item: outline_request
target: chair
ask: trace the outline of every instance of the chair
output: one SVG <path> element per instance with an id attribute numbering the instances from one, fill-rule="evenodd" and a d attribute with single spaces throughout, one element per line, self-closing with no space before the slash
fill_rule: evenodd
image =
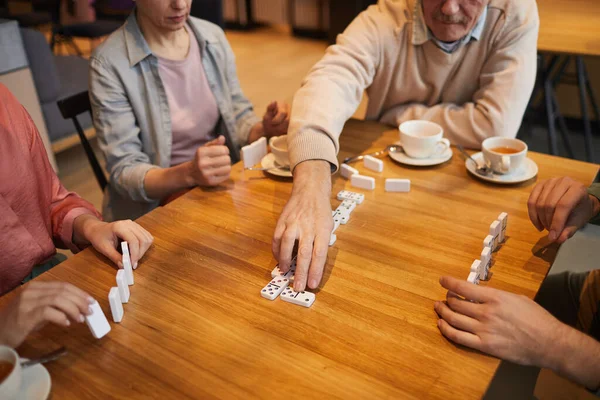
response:
<path id="1" fill-rule="evenodd" d="M 87 90 L 64 99 L 59 100 L 57 103 L 63 118 L 72 120 L 75 126 L 82 145 L 83 146 L 98 183 L 103 192 L 107 184 L 107 180 L 91 146 L 77 117 L 81 114 L 89 112 L 91 117 L 91 106 Z"/>
<path id="2" fill-rule="evenodd" d="M 206 20 L 224 28 L 223 5 L 221 0 L 194 0 L 191 5 L 190 14 L 192 16 Z"/>
<path id="3" fill-rule="evenodd" d="M 92 40 L 101 38 L 110 34 L 116 30 L 123 24 L 121 21 L 97 19 L 96 21 L 92 22 L 79 23 L 75 24 L 63 25 L 60 22 L 60 10 L 61 0 L 53 0 L 52 17 L 52 28 L 50 48 L 53 52 L 57 43 L 65 43 L 72 47 L 78 55 L 82 55 L 81 51 L 74 42 L 73 38 L 78 37 Z M 69 2 L 67 8 L 72 15 L 74 12 L 74 0 L 65 0 Z"/>

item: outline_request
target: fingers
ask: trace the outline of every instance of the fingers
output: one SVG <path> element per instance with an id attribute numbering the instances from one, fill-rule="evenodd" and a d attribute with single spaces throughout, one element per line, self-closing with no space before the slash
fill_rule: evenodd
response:
<path id="1" fill-rule="evenodd" d="M 478 321 L 472 318 L 456 312 L 449 307 L 445 303 L 441 302 L 435 302 L 434 308 L 438 315 L 445 321 L 453 327 L 462 331 L 474 333 L 478 324 Z"/>
<path id="2" fill-rule="evenodd" d="M 455 278 L 446 276 L 439 279 L 442 287 L 459 295 L 466 299 L 482 303 L 488 302 L 492 297 L 488 294 L 494 289 L 480 287 L 464 280 L 460 280 Z"/>
<path id="3" fill-rule="evenodd" d="M 271 122 L 274 125 L 278 125 L 286 121 L 288 115 L 287 111 L 282 110 L 278 110 L 276 115 L 273 118 Z"/>
<path id="4" fill-rule="evenodd" d="M 450 340 L 455 343 L 475 349 L 480 351 L 481 345 L 481 341 L 479 337 L 471 333 L 465 332 L 457 329 L 453 327 L 447 322 L 443 318 L 438 321 L 438 327 L 443 335 Z"/>
<path id="5" fill-rule="evenodd" d="M 544 187 L 546 180 L 536 185 L 532 191 L 528 200 L 528 210 L 530 219 L 534 226 L 540 231 L 542 231 L 544 227 L 539 218 L 537 206 L 538 198 Z"/>
<path id="6" fill-rule="evenodd" d="M 197 151 L 200 159 L 203 158 L 207 158 L 225 156 L 229 156 L 230 153 L 228 147 L 223 145 L 213 144 L 215 145 L 205 145 L 198 148 Z"/>
<path id="7" fill-rule="evenodd" d="M 285 218 L 282 214 L 277 223 L 274 233 L 272 241 L 272 252 L 275 259 L 279 262 L 280 258 L 280 249 L 283 235 L 286 226 L 284 222 Z"/>
<path id="8" fill-rule="evenodd" d="M 549 239 L 553 241 L 559 238 L 562 234 L 569 217 L 581 202 L 582 198 L 582 194 L 587 194 L 586 192 L 582 193 L 576 186 L 567 186 L 566 188 L 562 187 L 556 192 L 561 193 L 565 190 L 564 194 L 560 198 L 554 197 L 551 200 L 552 204 L 556 204 L 553 207 L 554 211 L 551 220 Z"/>
<path id="9" fill-rule="evenodd" d="M 455 296 L 447 295 L 446 305 L 455 312 L 472 318 L 479 321 L 483 313 L 481 304 L 475 303 Z"/>
<path id="10" fill-rule="evenodd" d="M 278 260 L 282 271 L 287 272 L 290 268 L 292 257 L 294 247 L 297 236 L 297 229 L 296 224 L 292 226 L 286 226 L 286 228 L 282 235 L 281 243 Z M 296 267 L 296 273 L 294 279 L 296 280 L 298 278 L 298 274 L 299 266 Z M 303 277 L 306 279 L 306 276 Z"/>
<path id="11" fill-rule="evenodd" d="M 322 279 L 324 269 L 327 257 L 331 232 L 330 230 L 322 229 L 315 238 L 314 243 L 308 278 L 308 284 L 309 288 L 314 289 L 318 287 Z"/>
<path id="12" fill-rule="evenodd" d="M 205 147 L 216 146 L 220 146 L 224 145 L 226 141 L 224 136 L 222 134 L 215 139 L 204 144 Z"/>
<path id="13" fill-rule="evenodd" d="M 544 228 L 548 230 L 550 229 L 551 221 L 552 220 L 547 217 L 553 215 L 553 210 L 549 209 L 549 208 L 553 207 L 548 203 L 548 199 L 551 195 L 554 190 L 557 183 L 557 179 L 552 179 L 547 182 L 539 196 L 537 203 L 537 207 L 538 217 Z"/>
<path id="14" fill-rule="evenodd" d="M 309 267 L 310 266 L 313 252 L 314 234 L 311 232 L 305 232 L 304 234 L 300 235 L 299 242 L 296 271 L 294 277 L 294 290 L 298 292 L 305 290 L 308 277 Z"/>
<path id="15" fill-rule="evenodd" d="M 267 107 L 266 115 L 274 116 L 277 112 L 278 105 L 277 101 L 272 101 Z"/>

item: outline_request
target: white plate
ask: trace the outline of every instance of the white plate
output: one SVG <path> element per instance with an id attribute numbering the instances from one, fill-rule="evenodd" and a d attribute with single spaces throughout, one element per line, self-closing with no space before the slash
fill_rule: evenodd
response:
<path id="1" fill-rule="evenodd" d="M 538 174 L 538 167 L 536 163 L 529 158 L 526 158 L 521 166 L 515 171 L 509 174 L 498 174 L 494 173 L 490 176 L 484 176 L 476 173 L 476 168 L 473 162 L 468 159 L 466 160 L 465 165 L 469 172 L 476 177 L 485 181 L 501 184 L 512 184 L 524 182 L 533 178 Z M 481 165 L 484 164 L 483 153 L 479 152 L 472 155 L 472 158 Z"/>
<path id="2" fill-rule="evenodd" d="M 22 380 L 21 391 L 17 398 L 20 400 L 46 400 L 49 396 L 51 388 L 51 378 L 46 368 L 40 364 L 22 369 Z M 28 358 L 21 358 L 21 361 L 28 361 Z"/>
<path id="3" fill-rule="evenodd" d="M 453 152 L 451 148 L 448 148 L 439 156 L 422 159 L 411 158 L 403 152 L 399 152 L 389 153 L 390 158 L 400 163 L 413 166 L 433 166 L 441 164 L 446 162 L 452 158 Z M 400 142 L 395 143 L 400 145 Z"/>
<path id="4" fill-rule="evenodd" d="M 272 153 L 268 153 L 261 161 L 262 168 L 277 168 L 265 172 L 276 176 L 293 178 L 292 171 L 275 167 L 279 167 L 278 166 L 275 161 L 274 155 Z"/>

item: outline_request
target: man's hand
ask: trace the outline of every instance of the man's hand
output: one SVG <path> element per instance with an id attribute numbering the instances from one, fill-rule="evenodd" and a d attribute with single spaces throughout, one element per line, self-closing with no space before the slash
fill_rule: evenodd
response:
<path id="1" fill-rule="evenodd" d="M 120 240 L 128 242 L 133 269 L 137 268 L 138 262 L 149 248 L 153 242 L 154 239 L 152 235 L 138 224 L 129 220 L 118 221 L 111 223 L 107 223 L 99 220 L 93 216 L 89 215 L 81 215 L 74 220 L 74 243 L 82 245 L 90 244 L 99 252 L 104 255 L 121 268 L 123 268 L 122 260 L 122 256 L 117 250 Z"/>
<path id="2" fill-rule="evenodd" d="M 197 149 L 193 160 L 191 164 L 191 168 L 189 174 L 190 179 L 189 186 L 216 186 L 225 181 L 229 178 L 231 170 L 231 160 L 229 150 L 225 144 L 225 136 L 219 136 L 218 138 L 205 144 Z"/>
<path id="3" fill-rule="evenodd" d="M 279 103 L 275 101 L 268 105 L 267 109 L 263 117 L 263 123 L 264 135 L 268 138 L 276 136 L 286 135 L 288 130 L 290 114 L 288 103 Z"/>
<path id="4" fill-rule="evenodd" d="M 37 282 L 33 281 L 26 286 L 6 307 L 0 310 L 0 343 L 14 348 L 19 346 L 31 332 L 41 329 L 45 324 L 50 323 L 65 327 L 70 326 L 72 322 L 83 323 L 85 316 L 90 314 L 90 305 L 95 300 L 83 291 L 68 283 L 54 282 Z"/>
<path id="5" fill-rule="evenodd" d="M 454 342 L 519 364 L 553 368 L 551 359 L 557 341 L 561 338 L 562 332 L 570 328 L 560 322 L 539 305 L 527 297 L 480 286 L 450 277 L 441 277 L 440 284 L 449 291 L 446 302 L 436 302 L 434 308 L 439 316 L 438 327 L 443 335 Z"/>
<path id="6" fill-rule="evenodd" d="M 528 209 L 530 218 L 535 227 L 541 231 L 545 229 L 549 231 L 548 238 L 561 244 L 571 237 L 592 218 L 600 212 L 600 203 L 597 198 L 588 194 L 587 189 L 584 185 L 568 177 L 562 177 L 540 182 L 533 190 L 528 201 Z"/>
<path id="7" fill-rule="evenodd" d="M 309 288 L 316 288 L 321 281 L 328 251 L 330 237 L 333 227 L 333 223 L 330 200 L 331 190 L 331 172 L 330 165 L 327 161 L 316 160 L 302 162 L 294 169 L 294 183 L 291 196 L 283 210 L 276 227 L 273 238 L 272 251 L 282 271 L 287 272 L 290 267 L 295 241 L 299 241 L 296 269 L 294 283 L 294 290 L 303 291 L 308 283 Z"/>

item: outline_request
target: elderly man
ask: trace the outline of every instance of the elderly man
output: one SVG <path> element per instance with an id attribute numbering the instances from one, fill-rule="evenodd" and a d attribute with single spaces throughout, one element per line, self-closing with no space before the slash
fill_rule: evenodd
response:
<path id="1" fill-rule="evenodd" d="M 394 125 L 412 119 L 426 119 L 440 124 L 451 142 L 478 149 L 483 140 L 492 136 L 515 137 L 533 87 L 536 70 L 536 47 L 539 22 L 535 0 L 381 0 L 357 17 L 311 72 L 294 98 L 288 141 L 294 178 L 293 192 L 279 219 L 273 238 L 273 253 L 285 272 L 289 267 L 295 240 L 299 241 L 297 266 L 294 285 L 295 290 L 317 287 L 321 280 L 332 226 L 330 199 L 331 183 L 330 174 L 337 169 L 338 138 L 345 122 L 355 111 L 366 88 L 369 98 L 367 118 Z"/>

